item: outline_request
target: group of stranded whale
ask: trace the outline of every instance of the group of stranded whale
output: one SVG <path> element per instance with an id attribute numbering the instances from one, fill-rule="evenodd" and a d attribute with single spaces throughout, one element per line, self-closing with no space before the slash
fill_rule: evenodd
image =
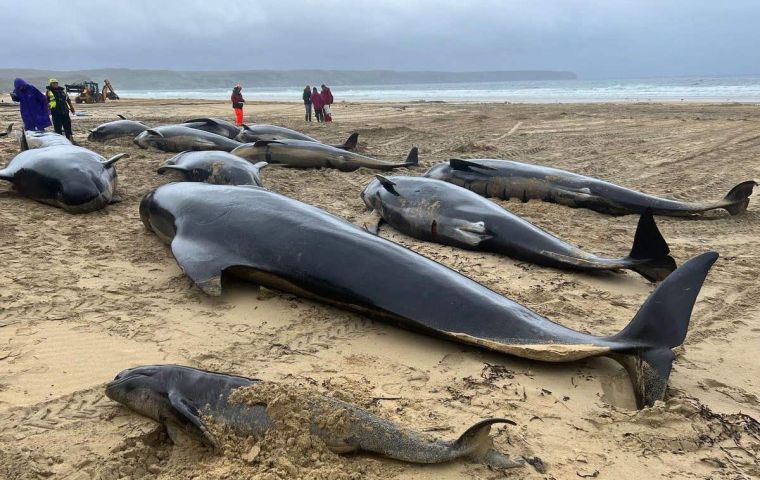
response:
<path id="1" fill-rule="evenodd" d="M 377 217 L 362 228 L 318 208 L 266 189 L 260 173 L 269 163 L 292 168 L 333 168 L 338 170 L 415 168 L 419 161 L 416 147 L 403 162 L 389 162 L 356 153 L 358 133 L 341 145 L 328 145 L 296 131 L 272 125 L 237 126 L 216 118 L 191 119 L 181 124 L 152 127 L 124 118 L 91 129 L 90 142 L 132 137 L 139 147 L 179 153 L 159 166 L 158 173 L 178 172 L 185 181 L 165 184 L 145 194 L 138 209 L 143 224 L 167 244 L 183 272 L 207 295 L 221 295 L 223 274 L 236 276 L 262 286 L 332 305 L 418 332 L 506 354 L 546 362 L 567 362 L 600 355 L 616 359 L 629 373 L 638 407 L 650 406 L 664 396 L 675 355 L 672 349 L 684 343 L 697 294 L 718 254 L 706 251 L 678 267 L 654 220 L 654 215 L 698 217 L 708 210 L 724 209 L 734 216 L 746 210 L 755 181 L 740 182 L 721 201 L 689 203 L 661 198 L 567 171 L 508 160 L 455 159 L 433 166 L 422 176 L 376 176 L 361 193 L 361 200 Z M 615 335 L 601 337 L 569 329 L 437 262 L 377 235 L 380 221 L 416 239 L 468 249 L 491 252 L 543 266 L 569 270 L 633 270 L 650 281 L 660 283 L 625 328 Z M 164 424 L 174 440 L 180 433 L 193 435 L 212 447 L 220 446 L 206 423 L 209 417 L 243 435 L 261 436 L 272 425 L 265 407 L 230 402 L 230 394 L 239 388 L 257 388 L 257 380 L 174 365 L 155 365 L 129 369 L 119 373 L 106 389 L 108 397 Z M 115 162 L 126 154 L 107 159 L 52 133 L 20 132 L 21 151 L 0 173 L 0 179 L 10 181 L 20 195 L 76 213 L 93 212 L 117 200 Z M 311 431 L 335 452 L 366 451 L 409 462 L 436 463 L 462 458 L 504 469 L 526 463 L 492 449 L 488 433 L 492 424 L 512 423 L 505 419 L 487 419 L 473 426 L 455 441 L 431 441 L 353 405 L 331 400 L 328 407 L 350 412 L 350 427 L 340 434 L 322 429 L 318 420 L 325 403 L 314 402 Z M 584 251 L 490 201 L 487 197 L 527 201 L 534 199 L 616 215 L 640 214 L 630 253 L 615 259 Z"/>

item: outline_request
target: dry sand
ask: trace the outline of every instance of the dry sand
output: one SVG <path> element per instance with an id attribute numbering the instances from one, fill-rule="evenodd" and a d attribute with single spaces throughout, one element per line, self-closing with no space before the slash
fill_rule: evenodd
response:
<path id="1" fill-rule="evenodd" d="M 117 164 L 121 202 L 96 213 L 76 216 L 17 196 L 4 184 L 0 191 L 0 478 L 241 478 L 276 478 L 278 470 L 244 469 L 236 458 L 171 445 L 153 422 L 131 413 L 105 397 L 103 387 L 120 369 L 147 363 L 174 362 L 295 385 L 310 385 L 324 392 L 363 392 L 363 398 L 389 397 L 375 402 L 372 409 L 386 417 L 439 437 L 454 438 L 476 420 L 493 416 L 512 418 L 519 426 L 494 429 L 496 446 L 513 455 L 539 455 L 549 467 L 544 476 L 529 468 L 502 473 L 466 463 L 419 467 L 360 455 L 343 462 L 361 478 L 630 478 L 747 478 L 759 476 L 760 430 L 750 416 L 760 419 L 760 287 L 758 281 L 760 207 L 754 198 L 745 214 L 699 221 L 657 218 L 678 263 L 710 248 L 721 252 L 696 305 L 685 346 L 679 347 L 666 402 L 637 413 L 625 371 L 612 360 L 599 359 L 559 365 L 531 362 L 413 334 L 327 306 L 241 284 L 228 284 L 221 299 L 207 298 L 181 273 L 168 248 L 139 222 L 138 203 L 145 193 L 170 179 L 154 172 L 170 154 L 140 150 L 129 141 L 97 144 L 85 141 L 85 130 L 121 114 L 155 125 L 201 116 L 232 117 L 226 103 L 198 101 L 124 101 L 78 108 L 92 115 L 74 119 L 76 140 L 107 157 L 126 150 L 132 157 Z M 249 121 L 281 124 L 335 144 L 357 130 L 363 152 L 384 159 L 402 159 L 413 144 L 420 147 L 421 168 L 407 172 L 417 175 L 436 162 L 455 156 L 509 158 L 575 170 L 645 191 L 681 199 L 719 199 L 737 182 L 760 177 L 760 107 L 750 105 L 640 104 L 613 105 L 403 104 L 337 104 L 333 125 L 304 124 L 301 104 L 253 104 L 246 110 Z M 634 273 L 588 275 L 560 272 L 499 257 L 414 241 L 385 227 L 380 234 L 445 264 L 567 326 L 601 335 L 619 331 L 654 287 Z M 616 218 L 539 202 L 502 202 L 503 206 L 591 252 L 622 255 L 630 248 L 637 217 Z M 358 222 L 364 213 L 359 194 L 374 172 L 268 170 L 262 174 L 267 187 Z M 13 138 L 0 139 L 2 164 L 18 152 Z M 0 107 L 0 127 L 19 120 L 16 108 Z"/>

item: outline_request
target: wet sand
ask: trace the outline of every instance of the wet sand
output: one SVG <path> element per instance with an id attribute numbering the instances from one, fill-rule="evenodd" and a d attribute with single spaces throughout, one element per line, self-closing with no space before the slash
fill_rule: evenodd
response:
<path id="1" fill-rule="evenodd" d="M 107 157 L 125 151 L 132 156 L 118 163 L 120 202 L 93 214 L 77 216 L 16 196 L 5 182 L 0 187 L 0 479 L 58 478 L 287 478 L 277 461 L 246 470 L 234 455 L 218 457 L 201 450 L 192 455 L 170 443 L 153 422 L 131 413 L 104 396 L 104 384 L 123 368 L 150 363 L 179 363 L 295 385 L 309 385 L 324 392 L 361 392 L 366 406 L 386 417 L 438 437 L 455 438 L 476 420 L 491 416 L 511 418 L 519 424 L 494 430 L 496 447 L 513 455 L 540 456 L 548 467 L 544 476 L 529 468 L 507 472 L 509 478 L 748 478 L 760 475 L 760 426 L 742 413 L 760 419 L 760 311 L 758 278 L 760 207 L 754 197 L 747 212 L 733 218 L 721 213 L 706 220 L 656 219 L 679 264 L 703 251 L 716 250 L 722 255 L 708 277 L 693 314 L 690 331 L 673 367 L 667 401 L 637 413 L 625 370 L 612 360 L 596 359 L 566 364 L 540 364 L 418 335 L 324 305 L 240 283 L 228 282 L 220 299 L 205 297 L 179 269 L 168 247 L 141 225 L 137 207 L 144 193 L 177 177 L 156 175 L 155 169 L 173 154 L 138 149 L 130 140 L 90 143 L 85 131 L 120 114 L 155 126 L 201 116 L 233 117 L 226 103 L 209 101 L 129 101 L 79 107 L 91 116 L 74 118 L 75 140 Z M 509 158 L 574 170 L 658 195 L 687 200 L 718 199 L 740 181 L 760 178 L 760 107 L 752 105 L 630 104 L 527 105 L 422 103 L 335 104 L 333 124 L 304 124 L 300 104 L 254 103 L 247 108 L 246 120 L 292 127 L 331 144 L 358 130 L 362 152 L 387 160 L 402 160 L 413 145 L 420 147 L 420 168 L 401 172 L 419 176 L 431 165 L 452 157 Z M 633 272 L 591 275 L 562 272 L 501 257 L 415 241 L 384 226 L 379 234 L 444 264 L 564 325 L 599 335 L 613 334 L 626 325 L 654 286 Z M 616 217 L 539 202 L 499 204 L 590 252 L 622 256 L 631 248 L 637 217 Z M 261 175 L 267 187 L 358 223 L 365 212 L 359 193 L 373 177 L 373 171 L 293 170 L 270 168 Z M 363 472 L 356 478 L 502 478 L 505 474 L 467 463 L 433 466 L 413 466 L 356 454 L 337 470 Z M 0 138 L 0 160 L 5 164 L 19 151 L 14 137 Z M 19 119 L 16 108 L 0 106 L 0 128 Z"/>

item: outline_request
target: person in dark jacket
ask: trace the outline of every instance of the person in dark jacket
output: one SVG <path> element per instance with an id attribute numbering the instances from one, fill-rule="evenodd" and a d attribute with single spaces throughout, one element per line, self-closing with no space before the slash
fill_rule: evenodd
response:
<path id="1" fill-rule="evenodd" d="M 54 129 L 57 134 L 64 134 L 68 139 L 73 141 L 72 134 L 71 120 L 68 112 L 75 113 L 75 110 L 68 95 L 63 87 L 60 87 L 56 79 L 50 79 L 47 89 L 47 95 L 48 103 L 52 118 Z"/>
<path id="2" fill-rule="evenodd" d="M 232 106 L 235 113 L 237 127 L 243 125 L 243 109 L 245 101 L 242 95 L 242 86 L 238 83 L 233 89 L 231 97 Z"/>
<path id="3" fill-rule="evenodd" d="M 320 95 L 321 95 L 324 103 L 323 110 L 323 120 L 326 122 L 332 122 L 331 110 L 331 106 L 334 100 L 330 89 L 324 84 L 322 84 L 321 89 Z"/>
<path id="4" fill-rule="evenodd" d="M 305 110 L 305 121 L 312 122 L 312 112 L 311 89 L 309 85 L 307 85 L 304 90 L 302 96 L 304 104 Z"/>
<path id="5" fill-rule="evenodd" d="M 324 102 L 321 96 L 316 87 L 314 87 L 311 94 L 311 100 L 314 110 L 315 115 L 318 122 L 323 122 L 323 110 Z"/>
<path id="6" fill-rule="evenodd" d="M 25 130 L 36 131 L 44 131 L 47 127 L 51 126 L 49 106 L 45 95 L 36 88 L 20 78 L 16 78 L 14 82 L 14 89 L 11 93 L 12 101 L 20 103 L 20 112 Z"/>

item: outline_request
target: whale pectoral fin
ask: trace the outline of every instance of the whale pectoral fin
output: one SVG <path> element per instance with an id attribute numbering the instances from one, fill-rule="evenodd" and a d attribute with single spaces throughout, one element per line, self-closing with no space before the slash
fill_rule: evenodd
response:
<path id="1" fill-rule="evenodd" d="M 434 237 L 438 237 L 444 239 L 448 239 L 451 243 L 473 247 L 478 247 L 482 242 L 492 238 L 494 236 L 488 230 L 483 221 L 473 222 L 457 219 L 443 219 L 440 221 L 433 221 L 431 225 L 431 232 Z"/>
<path id="2" fill-rule="evenodd" d="M 212 148 L 217 146 L 215 142 L 214 141 L 196 137 L 192 140 L 195 142 L 196 146 L 203 147 Z"/>
<path id="3" fill-rule="evenodd" d="M 384 188 L 386 190 L 390 193 L 396 196 L 400 196 L 397 190 L 393 187 L 397 184 L 380 174 L 375 175 L 376 178 Z"/>
<path id="4" fill-rule="evenodd" d="M 336 438 L 323 439 L 323 440 L 330 451 L 337 454 L 341 454 L 350 453 L 358 450 L 358 447 L 344 440 Z"/>
<path id="5" fill-rule="evenodd" d="M 473 246 L 477 246 L 484 241 L 493 237 L 487 229 L 484 222 L 480 221 L 481 222 L 464 222 L 459 226 L 456 229 L 461 239 Z"/>
<path id="6" fill-rule="evenodd" d="M 171 404 L 177 414 L 186 420 L 191 425 L 196 428 L 203 440 L 215 449 L 219 449 L 220 445 L 207 426 L 200 417 L 200 413 L 195 405 L 193 404 L 176 391 L 170 391 L 168 397 Z"/>
<path id="7" fill-rule="evenodd" d="M 171 441 L 176 446 L 182 448 L 191 448 L 197 445 L 197 438 L 191 436 L 187 430 L 175 422 L 168 420 L 162 422 Z"/>
<path id="8" fill-rule="evenodd" d="M 125 116 L 121 114 L 117 114 L 117 117 L 123 120 L 128 120 Z"/>
<path id="9" fill-rule="evenodd" d="M 365 215 L 360 219 L 358 223 L 362 226 L 363 229 L 370 233 L 374 235 L 378 235 L 379 229 L 383 222 L 382 216 L 375 210 L 371 210 Z"/>
<path id="10" fill-rule="evenodd" d="M 205 248 L 198 242 L 184 238 L 177 233 L 171 243 L 172 252 L 180 267 L 203 292 L 211 296 L 220 296 L 222 287 L 221 282 L 222 271 L 230 265 L 222 265 L 217 261 L 218 256 L 213 253 L 213 249 Z"/>

